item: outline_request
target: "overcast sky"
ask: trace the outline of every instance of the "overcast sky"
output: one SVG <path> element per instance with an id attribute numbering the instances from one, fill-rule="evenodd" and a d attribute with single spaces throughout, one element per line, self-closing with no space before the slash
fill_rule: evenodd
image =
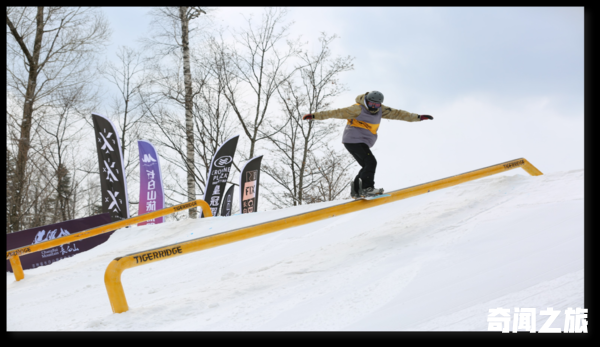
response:
<path id="1" fill-rule="evenodd" d="M 389 191 L 457 174 L 517 158 L 524 157 L 544 173 L 582 169 L 584 164 L 584 7 L 483 7 L 479 8 L 459 7 L 399 7 L 325 8 L 304 7 L 289 9 L 287 20 L 292 23 L 290 38 L 300 36 L 316 48 L 319 33 L 337 34 L 340 38 L 332 45 L 333 55 L 354 56 L 354 70 L 340 75 L 348 90 L 333 103 L 334 108 L 351 106 L 356 95 L 376 89 L 385 95 L 384 104 L 394 108 L 433 116 L 435 120 L 416 123 L 384 120 L 379 129 L 379 139 L 372 150 L 378 161 L 375 185 Z M 119 45 L 137 46 L 136 41 L 148 32 L 150 19 L 147 8 L 107 8 L 105 12 L 113 30 L 112 43 L 106 54 L 110 56 Z M 238 28 L 245 23 L 241 13 L 259 18 L 263 8 L 229 8 L 218 8 L 211 12 L 212 25 Z M 519 168 L 507 174 L 527 174 Z M 325 120 L 339 123 L 340 129 L 345 125 L 341 120 Z M 336 147 L 343 149 L 340 136 Z"/>

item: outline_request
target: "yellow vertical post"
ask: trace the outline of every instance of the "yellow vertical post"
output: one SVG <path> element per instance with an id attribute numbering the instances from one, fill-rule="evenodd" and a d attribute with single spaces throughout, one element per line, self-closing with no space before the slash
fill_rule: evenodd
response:
<path id="1" fill-rule="evenodd" d="M 19 256 L 17 255 L 16 255 L 9 258 L 10 262 L 16 281 L 19 281 L 24 278 L 24 274 L 20 260 Z"/>
<path id="2" fill-rule="evenodd" d="M 529 162 L 527 160 L 523 160 L 525 161 L 525 163 L 522 168 L 531 175 L 534 176 L 544 175 L 543 174 L 543 173 Z"/>
<path id="3" fill-rule="evenodd" d="M 113 313 L 120 313 L 128 311 L 128 306 L 123 287 L 121 281 L 121 275 L 124 269 L 120 267 L 118 261 L 121 258 L 117 258 L 110 263 L 105 272 L 105 284 L 107 292 Z"/>

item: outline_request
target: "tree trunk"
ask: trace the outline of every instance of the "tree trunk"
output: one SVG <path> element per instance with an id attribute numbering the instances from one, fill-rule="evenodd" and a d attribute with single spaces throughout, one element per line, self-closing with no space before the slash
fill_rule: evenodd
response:
<path id="1" fill-rule="evenodd" d="M 44 26 L 43 15 L 44 7 L 38 7 L 36 18 L 36 34 L 34 44 L 33 55 L 26 54 L 29 61 L 29 73 L 23 109 L 23 120 L 21 124 L 21 128 L 20 137 L 18 141 L 18 152 L 16 160 L 14 182 L 12 189 L 12 194 L 13 198 L 10 208 L 10 216 L 11 232 L 19 231 L 21 226 L 21 217 L 20 213 L 26 178 L 25 177 L 28 158 L 28 154 L 30 147 L 30 139 L 34 99 L 36 90 L 39 64 L 39 58 L 41 49 Z M 21 38 L 20 46 L 26 48 Z"/>
<path id="2" fill-rule="evenodd" d="M 188 201 L 196 200 L 194 172 L 195 163 L 194 158 L 194 142 L 192 106 L 192 80 L 190 64 L 189 39 L 189 20 L 187 16 L 187 7 L 179 7 L 182 33 L 183 66 L 184 72 L 185 100 L 186 134 L 186 146 L 187 156 L 186 160 L 187 172 Z M 189 210 L 189 218 L 197 218 L 197 208 L 193 208 Z"/>

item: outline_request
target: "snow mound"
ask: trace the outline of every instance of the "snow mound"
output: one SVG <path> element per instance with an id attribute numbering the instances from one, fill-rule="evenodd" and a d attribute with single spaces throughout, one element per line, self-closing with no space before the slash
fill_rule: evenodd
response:
<path id="1" fill-rule="evenodd" d="M 522 175 L 490 177 L 434 192 L 255 238 L 127 270 L 122 279 L 130 311 L 113 315 L 104 284 L 104 271 L 111 260 L 118 256 L 285 217 L 347 202 L 337 201 L 251 214 L 183 221 L 117 230 L 107 242 L 91 250 L 46 266 L 26 271 L 24 280 L 16 282 L 12 273 L 7 273 L 7 330 L 12 331 L 82 331 L 150 330 L 157 331 L 225 331 L 229 330 L 270 331 L 380 331 L 487 331 L 488 309 L 500 307 L 512 310 L 516 307 L 563 310 L 569 307 L 583 307 L 583 242 L 584 230 L 583 169 L 534 177 Z M 563 327 L 558 319 L 551 327 Z M 538 319 L 538 329 L 544 321 Z"/>

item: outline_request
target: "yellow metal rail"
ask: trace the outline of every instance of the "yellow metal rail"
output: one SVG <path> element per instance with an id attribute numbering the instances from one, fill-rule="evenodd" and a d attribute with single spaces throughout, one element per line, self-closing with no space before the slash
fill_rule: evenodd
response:
<path id="1" fill-rule="evenodd" d="M 121 281 L 121 273 L 127 269 L 156 262 L 199 251 L 227 244 L 289 228 L 349 213 L 433 191 L 521 167 L 530 174 L 535 176 L 543 174 L 524 158 L 514 160 L 450 177 L 391 192 L 389 197 L 385 197 L 372 200 L 358 200 L 277 220 L 207 236 L 188 241 L 130 254 L 114 259 L 108 266 L 105 272 L 105 284 L 113 312 L 120 313 L 128 311 L 128 306 Z"/>
<path id="2" fill-rule="evenodd" d="M 92 237 L 121 228 L 166 215 L 198 206 L 202 208 L 205 217 L 211 217 L 212 213 L 208 204 L 202 199 L 193 201 L 166 208 L 123 220 L 107 224 L 97 227 L 89 229 L 76 233 L 64 236 L 32 245 L 14 249 L 7 251 L 7 257 L 10 261 L 16 280 L 19 281 L 24 278 L 24 273 L 21 264 L 19 256 L 28 254 L 44 250 L 68 243 L 78 241 Z"/>

